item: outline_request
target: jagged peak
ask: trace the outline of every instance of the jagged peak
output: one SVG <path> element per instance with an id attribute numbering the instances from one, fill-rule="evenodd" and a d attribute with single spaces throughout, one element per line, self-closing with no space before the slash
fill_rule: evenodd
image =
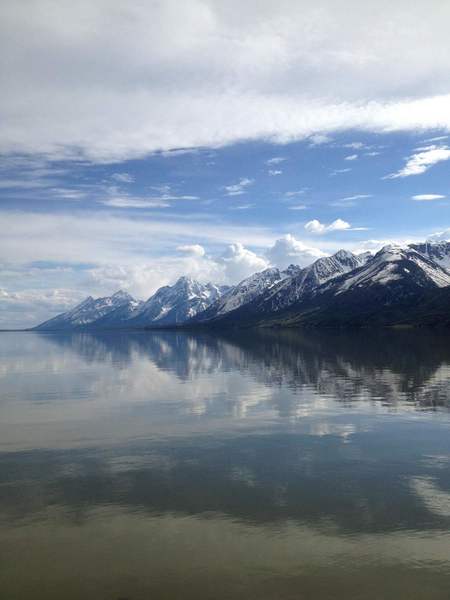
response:
<path id="1" fill-rule="evenodd" d="M 85 306 L 88 304 L 89 304 L 94 301 L 94 300 L 93 296 L 89 295 L 80 303 L 74 308 L 80 308 Z"/>
<path id="2" fill-rule="evenodd" d="M 134 300 L 133 296 L 132 296 L 127 292 L 121 289 L 120 289 L 111 296 L 111 298 L 121 298 L 125 299 Z"/>
<path id="3" fill-rule="evenodd" d="M 352 252 L 344 249 L 340 249 L 335 253 L 331 256 L 340 259 L 354 258 L 355 256 Z"/>

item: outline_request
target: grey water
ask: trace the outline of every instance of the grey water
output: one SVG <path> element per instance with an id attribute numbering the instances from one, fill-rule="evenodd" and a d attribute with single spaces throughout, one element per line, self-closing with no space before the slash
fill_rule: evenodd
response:
<path id="1" fill-rule="evenodd" d="M 427 331 L 300 332 L 267 330 L 222 336 L 171 332 L 75 334 L 0 333 L 0 599 L 14 600 L 274 599 L 448 600 L 450 586 L 450 337 Z"/>

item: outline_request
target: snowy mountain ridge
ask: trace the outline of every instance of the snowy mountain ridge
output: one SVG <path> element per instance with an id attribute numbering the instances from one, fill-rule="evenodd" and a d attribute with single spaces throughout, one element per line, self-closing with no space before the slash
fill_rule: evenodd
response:
<path id="1" fill-rule="evenodd" d="M 384 303 L 394 304 L 416 295 L 421 291 L 450 288 L 450 242 L 428 242 L 405 246 L 387 245 L 374 255 L 367 252 L 356 255 L 343 249 L 330 256 L 321 258 L 304 268 L 293 265 L 284 270 L 272 267 L 254 274 L 232 287 L 199 282 L 189 276 L 182 276 L 174 284 L 161 287 L 145 302 L 136 300 L 126 292 L 120 290 L 111 296 L 94 299 L 91 295 L 72 309 L 45 322 L 34 329 L 39 331 L 111 328 L 147 328 L 180 325 L 251 322 L 301 310 L 306 306 L 315 311 L 326 302 L 330 306 L 338 296 L 341 302 L 352 302 L 353 310 L 357 312 L 356 298 L 364 296 L 364 302 L 370 305 L 372 296 L 378 298 L 380 310 Z"/>

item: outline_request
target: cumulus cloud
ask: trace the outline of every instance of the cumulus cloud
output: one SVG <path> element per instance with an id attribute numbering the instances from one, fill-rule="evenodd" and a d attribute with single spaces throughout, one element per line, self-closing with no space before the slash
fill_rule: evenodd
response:
<path id="1" fill-rule="evenodd" d="M 67 310 L 79 302 L 83 299 L 83 293 L 78 290 L 57 288 L 51 290 L 31 289 L 16 291 L 10 291 L 0 288 L 0 328 L 12 329 L 14 328 L 21 329 L 33 326 L 47 319 L 50 315 L 54 315 Z"/>
<path id="2" fill-rule="evenodd" d="M 430 201 L 442 199 L 446 198 L 446 196 L 441 194 L 417 194 L 419 195 L 414 195 L 413 194 L 412 199 L 416 201 Z"/>
<path id="3" fill-rule="evenodd" d="M 335 231 L 349 230 L 352 227 L 349 223 L 339 218 L 334 221 L 328 225 L 323 223 L 316 219 L 311 220 L 304 225 L 305 231 L 306 229 L 309 233 L 318 234 L 323 234 Z"/>
<path id="4" fill-rule="evenodd" d="M 405 166 L 397 172 L 384 177 L 387 179 L 402 178 L 414 175 L 418 175 L 424 173 L 434 165 L 440 162 L 445 161 L 450 159 L 450 148 L 447 146 L 438 146 L 433 145 L 425 147 L 418 148 L 418 152 L 410 156 L 407 161 Z"/>
<path id="5" fill-rule="evenodd" d="M 282 170 L 270 169 L 268 172 L 269 175 L 272 176 L 277 176 L 282 174 L 283 172 Z"/>
<path id="6" fill-rule="evenodd" d="M 197 244 L 193 244 L 191 245 L 182 245 L 177 247 L 177 249 L 181 252 L 195 256 L 201 257 L 205 255 L 205 250 L 202 245 Z"/>
<path id="7" fill-rule="evenodd" d="M 288 234 L 283 237 L 275 241 L 274 245 L 267 250 L 266 254 L 271 264 L 283 269 L 287 267 L 291 264 L 302 266 L 307 266 L 319 258 L 327 255 L 319 249 L 308 246 L 290 234 Z"/>
<path id="8" fill-rule="evenodd" d="M 0 98 L 1 137 L 0 152 L 48 153 L 62 157 L 81 157 L 100 162 L 139 157 L 151 152 L 219 145 L 243 140 L 263 138 L 283 142 L 308 137 L 313 144 L 326 143 L 331 132 L 352 129 L 381 132 L 433 128 L 450 129 L 449 96 L 450 42 L 446 27 L 450 19 L 450 4 L 445 2 L 424 3 L 346 0 L 323 0 L 319 7 L 310 2 L 291 0 L 262 3 L 208 0 L 151 2 L 95 0 L 68 1 L 32 0 L 25 3 L 3 0 L 0 9 L 0 52 L 9 59 L 3 70 L 3 92 Z"/>
<path id="9" fill-rule="evenodd" d="M 240 243 L 230 244 L 218 261 L 219 265 L 223 267 L 226 280 L 231 283 L 236 283 L 256 272 L 263 270 L 269 266 L 269 262 L 264 258 L 247 249 Z"/>

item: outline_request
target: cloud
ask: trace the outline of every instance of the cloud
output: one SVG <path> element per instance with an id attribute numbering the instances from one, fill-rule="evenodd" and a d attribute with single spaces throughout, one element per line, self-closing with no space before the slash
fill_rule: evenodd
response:
<path id="1" fill-rule="evenodd" d="M 355 194 L 357 195 L 348 196 L 341 199 L 343 201 L 350 201 L 359 199 L 363 199 L 372 197 L 372 195 L 370 194 Z"/>
<path id="2" fill-rule="evenodd" d="M 134 178 L 133 176 L 128 173 L 122 172 L 124 173 L 115 173 L 111 175 L 111 179 L 120 183 L 133 183 L 135 179 Z"/>
<path id="3" fill-rule="evenodd" d="M 282 174 L 283 172 L 282 170 L 278 170 L 270 169 L 268 172 L 269 175 L 272 176 L 277 176 Z"/>
<path id="4" fill-rule="evenodd" d="M 284 194 L 287 198 L 295 197 L 301 195 L 303 195 L 306 191 L 306 189 L 302 189 L 302 190 L 293 191 L 289 191 Z"/>
<path id="5" fill-rule="evenodd" d="M 114 185 L 104 187 L 96 190 L 92 190 L 92 195 L 99 196 L 98 201 L 103 205 L 114 208 L 129 209 L 131 208 L 140 209 L 165 208 L 170 207 L 172 202 L 177 201 L 188 201 L 199 200 L 199 196 L 189 195 L 181 195 L 172 193 L 170 185 L 152 186 L 153 191 L 159 192 L 159 195 L 148 197 L 145 195 L 132 195 L 118 186 Z"/>
<path id="6" fill-rule="evenodd" d="M 329 136 L 322 134 L 314 134 L 309 137 L 310 145 L 313 146 L 317 146 L 327 144 L 331 142 L 332 140 Z"/>
<path id="7" fill-rule="evenodd" d="M 249 178 L 241 178 L 239 182 L 236 184 L 229 185 L 224 187 L 227 196 L 232 196 L 241 195 L 246 193 L 246 188 L 254 183 L 254 180 Z"/>
<path id="8" fill-rule="evenodd" d="M 450 241 L 450 229 L 447 229 L 442 231 L 431 234 L 428 238 L 427 241 L 433 242 L 446 241 Z"/>
<path id="9" fill-rule="evenodd" d="M 430 201 L 447 198 L 446 197 L 445 195 L 437 194 L 418 194 L 420 195 L 416 195 L 412 196 L 412 199 L 416 201 Z"/>
<path id="10" fill-rule="evenodd" d="M 333 206 L 347 208 L 352 207 L 357 205 L 357 200 L 370 198 L 373 196 L 370 194 L 356 194 L 350 196 L 344 197 L 333 202 L 330 202 L 330 205 Z"/>
<path id="11" fill-rule="evenodd" d="M 449 97 L 450 43 L 446 30 L 450 17 L 450 5 L 444 1 L 432 4 L 381 0 L 381 10 L 374 10 L 374 2 L 322 0 L 319 7 L 312 3 L 283 0 L 258 4 L 214 0 L 143 2 L 117 0 L 112 7 L 110 2 L 30 0 L 26 5 L 12 0 L 3 0 L 0 9 L 0 51 L 8 60 L 3 71 L 3 93 L 0 98 L 0 116 L 2 123 L 0 153 L 47 153 L 59 157 L 76 157 L 98 162 L 125 160 L 156 152 L 218 146 L 244 140 L 261 139 L 282 142 L 309 138 L 313 144 L 325 143 L 333 132 L 351 130 L 384 132 L 405 130 L 450 129 Z"/>
<path id="12" fill-rule="evenodd" d="M 266 165 L 270 166 L 279 164 L 287 160 L 285 157 L 274 157 L 267 160 L 266 161 Z"/>
<path id="13" fill-rule="evenodd" d="M 444 135 L 442 136 L 438 136 L 430 138 L 423 140 L 423 143 L 433 143 L 439 141 L 447 140 L 448 139 L 448 135 Z"/>
<path id="14" fill-rule="evenodd" d="M 350 142 L 352 143 L 343 144 L 343 147 L 357 150 L 364 148 L 366 146 L 361 142 Z"/>
<path id="15" fill-rule="evenodd" d="M 345 157 L 345 160 L 349 161 L 353 161 L 358 159 L 358 154 L 351 154 L 353 155 L 349 155 Z"/>
<path id="16" fill-rule="evenodd" d="M 55 315 L 69 309 L 82 300 L 84 297 L 83 293 L 78 290 L 58 288 L 54 288 L 51 290 L 31 289 L 16 291 L 10 291 L 0 288 L 0 328 L 11 328 L 21 329 L 33 326 L 47 319 L 51 315 Z"/>
<path id="17" fill-rule="evenodd" d="M 310 221 L 305 224 L 304 228 L 309 232 L 315 234 L 324 234 L 329 232 L 347 230 L 351 228 L 351 225 L 347 222 L 339 218 L 327 225 L 322 223 L 316 219 Z"/>
<path id="18" fill-rule="evenodd" d="M 202 257 L 205 255 L 205 250 L 202 245 L 197 244 L 193 244 L 191 245 L 182 245 L 177 247 L 177 249 L 181 252 L 195 256 Z"/>
<path id="19" fill-rule="evenodd" d="M 308 206 L 303 204 L 299 204 L 301 205 L 293 205 L 288 207 L 290 211 L 291 210 L 304 210 L 308 209 Z"/>
<path id="20" fill-rule="evenodd" d="M 409 157 L 404 168 L 395 173 L 386 176 L 385 179 L 403 178 L 414 175 L 418 175 L 424 173 L 434 165 L 440 162 L 450 159 L 450 148 L 446 146 L 438 146 L 433 145 L 420 148 L 418 152 Z"/>
<path id="21" fill-rule="evenodd" d="M 346 173 L 351 171 L 351 168 L 344 168 L 340 169 L 336 169 L 332 171 L 331 170 L 330 176 L 337 176 L 335 175 Z"/>
<path id="22" fill-rule="evenodd" d="M 170 204 L 166 202 L 154 200 L 147 200 L 139 198 L 127 197 L 119 198 L 111 198 L 99 201 L 104 205 L 115 208 L 135 208 L 139 209 L 160 208 L 165 208 L 170 207 Z"/>
<path id="23" fill-rule="evenodd" d="M 263 270 L 269 266 L 269 262 L 264 258 L 247 249 L 240 243 L 230 244 L 217 263 L 223 267 L 226 279 L 229 283 L 236 283 L 256 272 Z"/>
<path id="24" fill-rule="evenodd" d="M 229 207 L 230 210 L 246 210 L 254 207 L 256 205 L 252 203 L 249 203 L 247 204 L 232 206 Z"/>
<path id="25" fill-rule="evenodd" d="M 282 269 L 286 268 L 291 264 L 302 266 L 307 266 L 319 258 L 327 255 L 320 250 L 308 246 L 291 235 L 291 233 L 275 241 L 274 245 L 265 253 L 272 264 Z"/>

